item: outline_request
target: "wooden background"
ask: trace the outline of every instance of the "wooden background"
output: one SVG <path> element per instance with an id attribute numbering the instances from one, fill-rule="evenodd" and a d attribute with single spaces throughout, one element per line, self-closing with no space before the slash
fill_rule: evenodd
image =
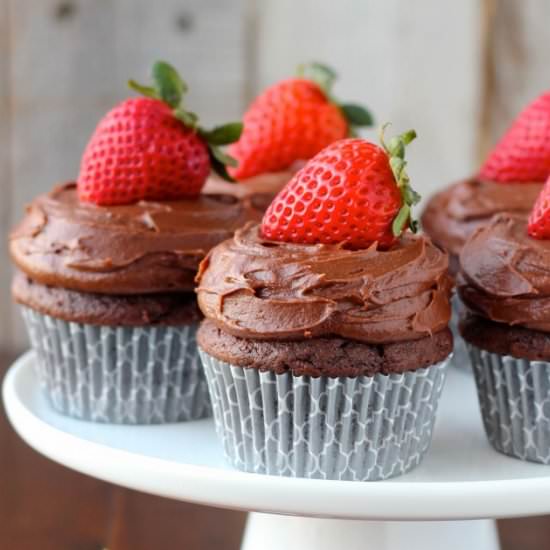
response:
<path id="1" fill-rule="evenodd" d="M 371 107 L 379 122 L 392 121 L 396 130 L 415 127 L 420 135 L 410 152 L 410 172 L 416 185 L 425 195 L 476 168 L 481 156 L 523 104 L 550 85 L 546 53 L 550 50 L 550 2 L 546 0 L 466 0 L 447 2 L 432 0 L 229 0 L 0 0 L 0 253 L 4 259 L 0 264 L 0 346 L 23 346 L 25 341 L 19 318 L 9 303 L 10 266 L 5 251 L 8 228 L 20 218 L 25 203 L 57 182 L 76 177 L 81 152 L 99 117 L 128 93 L 125 84 L 128 77 L 146 80 L 151 63 L 159 57 L 173 62 L 191 83 L 190 106 L 202 115 L 207 124 L 240 116 L 248 101 L 263 87 L 293 72 L 296 63 L 317 58 L 336 67 L 341 76 L 336 93 L 343 98 L 363 101 Z"/>

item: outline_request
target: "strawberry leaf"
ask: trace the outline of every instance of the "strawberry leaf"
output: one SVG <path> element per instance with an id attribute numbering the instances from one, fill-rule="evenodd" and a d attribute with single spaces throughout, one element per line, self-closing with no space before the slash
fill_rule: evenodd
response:
<path id="1" fill-rule="evenodd" d="M 239 122 L 233 122 L 235 123 L 230 123 L 220 126 L 208 131 L 202 130 L 200 134 L 210 145 L 226 145 L 235 142 L 240 138 L 243 128 L 243 124 Z"/>
<path id="2" fill-rule="evenodd" d="M 406 163 L 403 158 L 395 157 L 391 157 L 390 160 L 390 165 L 392 169 L 392 171 L 397 181 L 399 181 L 402 175 L 402 173 L 406 165 Z"/>
<path id="3" fill-rule="evenodd" d="M 354 126 L 365 127 L 369 127 L 373 125 L 374 121 L 372 116 L 370 112 L 365 108 L 359 105 L 355 104 L 341 104 L 340 108 L 350 125 Z"/>
<path id="4" fill-rule="evenodd" d="M 173 112 L 174 117 L 183 122 L 185 126 L 193 129 L 197 128 L 198 121 L 198 117 L 195 113 L 188 111 L 183 110 L 185 109 L 180 108 L 176 108 Z"/>
<path id="5" fill-rule="evenodd" d="M 229 166 L 234 167 L 238 166 L 238 161 L 229 155 L 225 153 L 218 147 L 214 145 L 210 145 L 209 150 L 213 157 L 217 160 L 225 165 Z"/>
<path id="6" fill-rule="evenodd" d="M 326 65 L 318 62 L 310 62 L 310 63 L 299 65 L 297 71 L 298 76 L 312 81 L 317 84 L 329 99 L 331 98 L 332 87 L 337 77 L 337 73 L 333 69 Z"/>
<path id="7" fill-rule="evenodd" d="M 229 174 L 227 170 L 227 165 L 229 164 L 233 166 L 237 166 L 237 161 L 228 155 L 224 154 L 218 147 L 214 146 L 209 146 L 209 151 L 210 163 L 213 170 L 221 177 L 225 180 L 229 182 L 233 182 L 235 181 Z"/>
<path id="8" fill-rule="evenodd" d="M 155 99 L 159 99 L 159 98 L 154 88 L 152 87 L 142 85 L 131 79 L 128 82 L 128 86 L 135 91 L 147 97 Z"/>
<path id="9" fill-rule="evenodd" d="M 405 146 L 409 144 L 417 137 L 417 133 L 414 129 L 410 129 L 399 136 L 403 142 Z"/>
<path id="10" fill-rule="evenodd" d="M 173 108 L 178 108 L 184 95 L 187 91 L 187 85 L 181 78 L 176 70 L 169 64 L 163 61 L 157 61 L 153 66 L 152 73 L 155 91 L 157 92 L 159 98 L 161 99 Z"/>
<path id="11" fill-rule="evenodd" d="M 410 205 L 415 205 L 419 203 L 421 199 L 421 195 L 414 190 L 409 186 L 405 186 L 403 190 L 403 194 L 405 202 Z"/>
<path id="12" fill-rule="evenodd" d="M 399 135 L 392 137 L 386 144 L 384 136 L 385 131 L 389 124 L 385 123 L 381 128 L 379 134 L 380 141 L 389 158 L 389 163 L 402 198 L 402 206 L 395 218 L 392 224 L 392 229 L 394 236 L 398 237 L 407 225 L 415 233 L 418 228 L 418 223 L 411 217 L 412 207 L 420 201 L 421 197 L 410 185 L 410 179 L 406 171 L 407 163 L 405 159 L 406 146 L 415 139 L 417 134 L 415 130 L 410 130 Z"/>
<path id="13" fill-rule="evenodd" d="M 303 64 L 298 67 L 297 72 L 298 76 L 310 80 L 319 86 L 329 102 L 339 107 L 344 117 L 348 123 L 348 136 L 353 137 L 357 136 L 356 127 L 368 127 L 374 125 L 374 120 L 372 115 L 367 109 L 360 105 L 352 103 L 342 103 L 332 95 L 332 88 L 337 78 L 337 74 L 333 69 L 326 65 L 318 62 L 312 62 L 307 64 Z"/>
<path id="14" fill-rule="evenodd" d="M 401 234 L 404 228 L 409 221 L 410 217 L 410 212 L 411 214 L 410 207 L 406 204 L 404 204 L 399 211 L 392 224 L 392 232 L 395 237 L 399 237 Z"/>

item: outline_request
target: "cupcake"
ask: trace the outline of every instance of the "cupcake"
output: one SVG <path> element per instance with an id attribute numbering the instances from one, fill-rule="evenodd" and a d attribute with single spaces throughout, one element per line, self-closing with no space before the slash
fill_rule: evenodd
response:
<path id="1" fill-rule="evenodd" d="M 197 338 L 213 404 L 216 425 L 228 461 L 240 470 L 274 475 L 349 480 L 378 480 L 402 474 L 418 464 L 429 447 L 438 401 L 446 374 L 445 366 L 452 349 L 452 336 L 447 326 L 450 317 L 448 257 L 426 237 L 411 233 L 411 208 L 418 198 L 408 184 L 403 151 L 414 135 L 413 131 L 393 138 L 385 149 L 360 139 L 343 139 L 329 146 L 308 162 L 276 197 L 260 224 L 249 224 L 230 239 L 215 247 L 201 264 L 198 276 L 198 302 L 204 316 Z"/>
<path id="2" fill-rule="evenodd" d="M 433 242 L 449 253 L 451 274 L 457 274 L 459 267 L 458 258 L 466 240 L 477 228 L 485 226 L 496 213 L 507 212 L 523 215 L 528 215 L 550 172 L 550 149 L 547 141 L 550 135 L 550 90 L 537 98 L 521 112 L 488 156 L 477 175 L 454 184 L 433 196 L 429 201 L 421 217 L 422 230 L 429 235 Z"/>
<path id="3" fill-rule="evenodd" d="M 459 255 L 468 237 L 478 228 L 487 225 L 495 214 L 506 212 L 527 216 L 550 171 L 550 151 L 546 141 L 550 135 L 550 92 L 546 92 L 524 109 L 488 156 L 477 175 L 454 184 L 433 196 L 429 201 L 421 217 L 422 230 L 429 235 L 433 242 L 449 253 L 451 274 L 455 277 L 459 268 Z M 467 364 L 467 354 L 457 328 L 461 302 L 454 296 L 453 301 L 453 315 L 451 326 L 455 334 L 455 346 L 454 363 L 458 365 Z"/>
<path id="4" fill-rule="evenodd" d="M 237 138 L 241 127 L 237 123 L 208 132 L 198 127 L 196 116 L 182 108 L 181 101 L 185 86 L 173 68 L 161 61 L 154 66 L 154 87 L 132 85 L 148 97 L 126 99 L 101 120 L 85 151 L 78 181 L 57 186 L 50 192 L 36 198 L 28 207 L 26 216 L 10 236 L 10 252 L 17 269 L 13 284 L 13 297 L 20 304 L 37 360 L 38 376 L 54 409 L 73 417 L 102 422 L 141 424 L 197 419 L 211 414 L 208 393 L 196 346 L 195 334 L 201 317 L 194 292 L 194 279 L 200 261 L 214 245 L 230 237 L 234 230 L 251 220 L 260 220 L 263 210 L 257 208 L 252 196 L 242 200 L 230 195 L 209 195 L 199 193 L 212 165 L 224 173 L 223 162 L 232 162 L 216 146 Z"/>
<path id="5" fill-rule="evenodd" d="M 461 270 L 458 282 L 458 291 L 467 309 L 459 327 L 468 347 L 475 376 L 484 425 L 489 440 L 497 451 L 524 460 L 550 464 L 550 239 L 549 182 L 528 222 L 527 217 L 510 214 L 501 214 L 494 217 L 489 224 L 475 232 L 463 247 L 460 258 Z"/>

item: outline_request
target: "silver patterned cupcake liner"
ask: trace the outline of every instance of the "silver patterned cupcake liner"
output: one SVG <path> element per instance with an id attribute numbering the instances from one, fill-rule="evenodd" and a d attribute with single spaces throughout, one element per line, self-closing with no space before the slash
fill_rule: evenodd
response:
<path id="1" fill-rule="evenodd" d="M 449 327 L 453 334 L 453 340 L 454 344 L 453 355 L 451 362 L 452 365 L 466 371 L 471 372 L 470 365 L 470 361 L 466 344 L 460 333 L 458 328 L 460 316 L 464 308 L 464 306 L 455 291 L 451 299 L 452 312 Z"/>
<path id="2" fill-rule="evenodd" d="M 212 415 L 206 380 L 200 363 L 195 336 L 198 325 L 145 327 L 111 327 L 68 322 L 39 313 L 32 309 L 23 306 L 22 313 L 36 357 L 37 373 L 42 387 L 55 410 L 68 416 L 91 421 L 124 424 L 154 424 L 197 419 Z"/>
<path id="3" fill-rule="evenodd" d="M 467 343 L 475 378 L 482 417 L 487 436 L 492 446 L 501 453 L 524 460 L 546 464 L 550 464 L 550 362 L 534 361 L 495 354 Z"/>
<path id="4" fill-rule="evenodd" d="M 428 368 L 402 374 L 363 376 L 355 378 L 297 377 L 289 373 L 279 374 L 234 366 L 219 360 L 199 349 L 209 386 L 218 436 L 222 439 L 226 460 L 238 469 L 261 474 L 341 480 L 376 481 L 403 474 L 419 464 L 430 445 L 437 407 L 446 374 L 446 361 Z"/>

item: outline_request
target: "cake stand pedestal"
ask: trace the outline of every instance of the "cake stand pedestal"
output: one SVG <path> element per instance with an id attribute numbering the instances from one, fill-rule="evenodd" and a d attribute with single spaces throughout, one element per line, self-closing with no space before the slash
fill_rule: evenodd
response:
<path id="1" fill-rule="evenodd" d="M 241 550 L 368 550 L 441 550 L 499 550 L 495 521 L 483 520 L 444 522 L 376 522 L 279 516 L 257 513 L 250 513 L 248 519 Z"/>
<path id="2" fill-rule="evenodd" d="M 355 482 L 285 478 L 239 472 L 226 465 L 211 420 L 156 426 L 118 426 L 94 424 L 63 417 L 52 410 L 40 391 L 34 373 L 34 355 L 28 352 L 12 366 L 3 383 L 3 397 L 8 417 L 20 436 L 40 453 L 68 467 L 103 480 L 156 495 L 209 505 L 251 511 L 243 542 L 243 550 L 331 550 L 343 548 L 347 550 L 440 550 L 497 550 L 498 544 L 494 522 L 486 518 L 522 516 L 550 513 L 550 467 L 519 461 L 496 453 L 489 445 L 483 432 L 472 378 L 468 373 L 451 370 L 443 395 L 431 449 L 421 466 L 406 475 L 382 482 Z"/>

